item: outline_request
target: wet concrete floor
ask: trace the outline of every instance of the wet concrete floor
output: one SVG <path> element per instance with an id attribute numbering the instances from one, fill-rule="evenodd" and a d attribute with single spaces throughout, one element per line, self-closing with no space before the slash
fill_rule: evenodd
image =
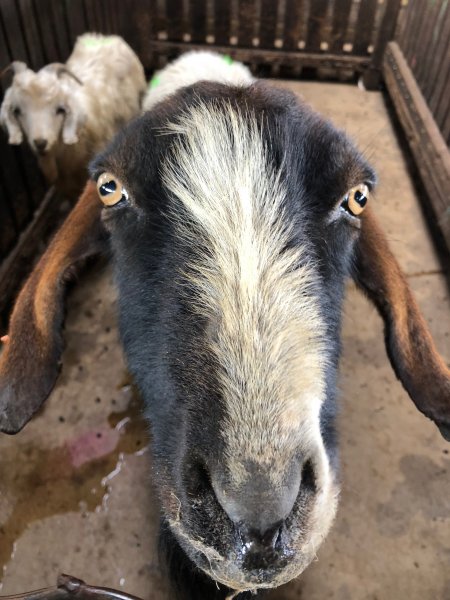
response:
<path id="1" fill-rule="evenodd" d="M 148 429 L 142 419 L 139 400 L 126 376 L 115 323 L 115 295 L 108 265 L 99 265 L 86 273 L 70 295 L 62 376 L 42 412 L 17 437 L 0 436 L 0 594 L 11 594 L 55 584 L 58 572 L 70 573 L 95 584 L 115 587 L 149 600 L 168 600 L 167 586 L 159 567 L 156 550 L 159 510 L 153 489 Z M 342 489 L 339 512 L 331 534 L 318 552 L 317 559 L 298 580 L 269 594 L 270 600 L 450 600 L 450 445 L 443 441 L 433 424 L 418 413 L 390 369 L 384 348 L 381 321 L 374 309 L 350 283 L 345 308 L 340 386 L 342 403 L 340 429 L 342 464 Z M 398 258 L 417 297 L 442 355 L 450 362 L 450 302 L 445 276 L 446 263 L 439 262 L 381 94 L 339 84 L 278 82 L 294 89 L 315 107 L 350 132 L 377 169 L 380 181 L 374 204 Z"/>

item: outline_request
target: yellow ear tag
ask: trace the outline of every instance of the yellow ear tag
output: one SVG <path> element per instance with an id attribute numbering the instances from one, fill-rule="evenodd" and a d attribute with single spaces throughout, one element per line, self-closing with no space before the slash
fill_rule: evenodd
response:
<path id="1" fill-rule="evenodd" d="M 100 199 L 107 206 L 113 206 L 123 199 L 128 199 L 128 194 L 118 179 L 112 174 L 108 172 L 104 172 L 97 180 L 97 188 Z"/>

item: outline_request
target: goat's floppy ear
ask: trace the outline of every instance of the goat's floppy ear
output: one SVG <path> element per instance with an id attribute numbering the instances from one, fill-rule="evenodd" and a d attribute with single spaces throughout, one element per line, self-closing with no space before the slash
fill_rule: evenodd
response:
<path id="1" fill-rule="evenodd" d="M 9 139 L 8 140 L 9 144 L 18 145 L 22 143 L 23 139 L 23 135 L 20 127 L 16 119 L 12 116 L 11 111 L 11 95 L 12 91 L 11 88 L 6 91 L 3 102 L 0 109 L 0 123 L 5 126 L 6 130 L 7 130 Z"/>
<path id="2" fill-rule="evenodd" d="M 53 388 L 60 369 L 60 359 L 63 348 L 64 297 L 66 284 L 75 265 L 84 259 L 102 250 L 106 242 L 106 234 L 100 222 L 100 205 L 95 182 L 89 182 L 76 205 L 56 235 L 26 282 L 17 299 L 10 321 L 8 339 L 0 356 L 0 431 L 17 434 L 41 406 Z"/>
<path id="3" fill-rule="evenodd" d="M 436 349 L 426 323 L 422 316 L 404 275 L 389 247 L 386 238 L 369 207 L 362 216 L 362 230 L 358 244 L 355 277 L 356 282 L 367 294 L 374 303 L 385 322 L 385 338 L 387 350 L 393 369 L 418 409 L 435 422 L 444 438 L 450 442 L 450 371 Z"/>

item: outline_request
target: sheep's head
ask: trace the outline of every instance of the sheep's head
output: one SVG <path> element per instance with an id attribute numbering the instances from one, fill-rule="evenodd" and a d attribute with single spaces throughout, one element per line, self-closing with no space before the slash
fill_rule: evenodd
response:
<path id="1" fill-rule="evenodd" d="M 12 84 L 6 92 L 0 111 L 0 120 L 7 130 L 10 144 L 21 144 L 25 136 L 33 151 L 40 155 L 44 155 L 51 151 L 54 146 L 61 141 L 66 144 L 75 144 L 78 140 L 77 131 L 85 118 L 82 103 L 79 98 L 81 81 L 61 64 L 57 63 L 46 66 L 38 72 L 34 72 L 23 63 L 13 62 L 14 77 Z"/>

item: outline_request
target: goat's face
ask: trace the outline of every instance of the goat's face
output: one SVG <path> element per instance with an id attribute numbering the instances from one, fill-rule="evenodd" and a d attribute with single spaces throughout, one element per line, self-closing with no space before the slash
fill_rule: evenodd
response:
<path id="1" fill-rule="evenodd" d="M 73 83 L 73 78 L 61 77 L 53 65 L 49 65 L 36 73 L 24 66 L 23 69 L 16 73 L 11 87 L 7 91 L 1 109 L 0 118 L 8 131 L 10 144 L 20 144 L 25 137 L 33 151 L 40 156 L 44 156 L 49 153 L 58 142 L 62 141 L 69 144 L 77 142 L 78 138 L 73 123 L 77 121 L 77 127 L 81 121 L 77 113 L 83 111 L 77 98 L 79 84 Z"/>
<path id="2" fill-rule="evenodd" d="M 286 92 L 276 91 L 260 83 L 242 90 L 204 83 L 187 89 L 129 125 L 91 168 L 105 202 L 104 221 L 112 236 L 121 311 L 121 332 L 129 366 L 145 399 L 152 424 L 157 478 L 166 520 L 189 557 L 212 578 L 238 590 L 275 587 L 299 575 L 312 560 L 333 519 L 338 495 L 336 445 L 334 426 L 341 304 L 344 284 L 359 231 L 359 213 L 375 175 L 345 136 Z M 361 185 L 355 199 L 348 191 Z"/>

